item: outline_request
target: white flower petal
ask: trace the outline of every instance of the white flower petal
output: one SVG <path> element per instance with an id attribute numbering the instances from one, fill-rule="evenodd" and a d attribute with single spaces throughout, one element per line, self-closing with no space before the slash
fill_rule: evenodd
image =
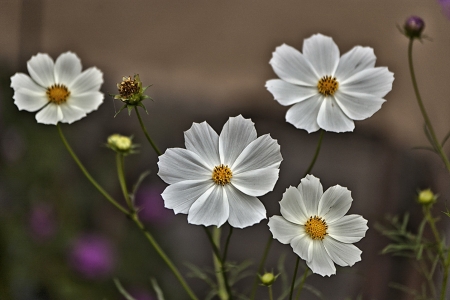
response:
<path id="1" fill-rule="evenodd" d="M 316 72 L 314 68 L 304 55 L 294 48 L 285 44 L 277 47 L 269 63 L 271 64 L 275 73 L 282 79 L 293 84 L 308 86 L 316 86 L 320 77 Z"/>
<path id="2" fill-rule="evenodd" d="M 62 123 L 66 123 L 70 124 L 86 116 L 86 112 L 85 111 L 81 109 L 66 103 L 64 104 L 59 105 L 63 115 L 63 117 L 61 120 Z"/>
<path id="3" fill-rule="evenodd" d="M 304 200 L 305 205 L 308 218 L 309 217 L 318 215 L 318 208 L 319 202 L 323 194 L 323 188 L 320 182 L 320 180 L 312 175 L 308 175 L 302 179 L 298 187 L 299 192 Z"/>
<path id="4" fill-rule="evenodd" d="M 224 189 L 222 186 L 214 185 L 205 193 L 201 196 L 194 202 L 189 210 L 188 215 L 188 222 L 192 224 L 208 226 L 213 225 L 219 227 L 226 222 L 229 216 L 229 203 Z"/>
<path id="5" fill-rule="evenodd" d="M 229 224 L 233 227 L 240 228 L 244 228 L 260 222 L 261 220 L 266 218 L 266 210 L 264 206 L 260 200 L 255 197 L 249 196 L 243 193 L 231 185 L 225 185 L 225 191 L 228 199 L 229 207 L 229 216 L 228 220 Z"/>
<path id="6" fill-rule="evenodd" d="M 319 93 L 316 86 L 307 86 L 295 85 L 280 79 L 273 79 L 271 80 L 267 81 L 265 86 L 268 90 L 281 105 L 288 106 L 293 104 L 307 99 Z"/>
<path id="7" fill-rule="evenodd" d="M 332 38 L 325 36 L 321 34 L 316 34 L 311 37 L 304 40 L 303 45 L 302 51 L 305 58 L 309 61 L 320 77 L 327 76 L 334 76 L 336 70 L 339 63 L 339 58 L 340 54 L 339 50 L 337 46 L 334 42 Z M 317 80 L 315 84 L 317 85 Z"/>
<path id="8" fill-rule="evenodd" d="M 54 70 L 55 82 L 58 83 L 63 84 L 67 86 L 71 84 L 74 79 L 81 73 L 82 67 L 81 62 L 77 55 L 71 52 L 67 52 L 60 55 L 57 59 L 55 63 Z"/>
<path id="9" fill-rule="evenodd" d="M 267 168 L 278 168 L 282 160 L 282 158 L 280 150 L 280 146 L 277 142 L 277 140 L 272 139 L 269 134 L 267 134 L 257 138 L 257 139 L 253 141 L 243 150 L 230 167 L 233 173 L 233 176 L 241 173 L 256 170 Z"/>
<path id="10" fill-rule="evenodd" d="M 326 97 L 321 106 L 318 114 L 317 121 L 318 125 L 323 129 L 327 131 L 336 132 L 346 132 L 353 131 L 354 127 L 354 121 L 344 114 L 340 107 L 334 99 L 333 97 Z"/>
<path id="11" fill-rule="evenodd" d="M 361 255 L 362 251 L 354 245 L 350 244 L 345 244 L 335 240 L 330 237 L 324 237 L 323 244 L 328 254 L 335 263 L 343 267 L 348 266 L 353 266 L 356 262 L 361 261 Z"/>
<path id="12" fill-rule="evenodd" d="M 346 243 L 354 243 L 360 241 L 364 237 L 367 230 L 368 230 L 367 222 L 368 221 L 361 216 L 357 215 L 346 215 L 339 219 L 334 222 L 327 222 L 328 226 L 327 232 L 329 236 L 341 242 Z"/>
<path id="13" fill-rule="evenodd" d="M 54 72 L 54 63 L 50 56 L 46 54 L 39 53 L 32 57 L 27 63 L 27 67 L 30 74 L 34 81 L 43 87 L 47 88 L 51 86 L 55 83 Z"/>
<path id="14" fill-rule="evenodd" d="M 296 225 L 300 228 L 297 228 L 302 232 L 295 237 L 294 237 L 290 243 L 293 250 L 296 254 L 306 261 L 310 261 L 313 254 L 310 250 L 311 249 L 313 244 L 313 240 L 305 233 L 304 228 L 303 226 Z"/>
<path id="15" fill-rule="evenodd" d="M 278 179 L 279 169 L 277 168 L 266 168 L 244 172 L 234 175 L 231 180 L 231 184 L 244 193 L 250 196 L 261 196 L 273 190 L 274 187 Z"/>
<path id="16" fill-rule="evenodd" d="M 93 91 L 95 92 L 89 92 L 81 94 L 74 94 L 76 95 L 71 94 L 70 99 L 69 97 L 68 102 L 70 102 L 70 105 L 78 108 L 82 110 L 86 113 L 89 113 L 95 110 L 103 103 L 104 95 L 104 94 L 98 91 Z"/>
<path id="17" fill-rule="evenodd" d="M 16 106 L 21 110 L 33 112 L 38 110 L 48 103 L 48 99 L 46 95 L 46 89 L 38 85 L 28 76 L 21 73 L 17 73 L 11 77 L 11 86 L 15 91 L 13 98 L 14 98 Z"/>
<path id="18" fill-rule="evenodd" d="M 302 231 L 300 225 L 292 223 L 288 221 L 284 218 L 280 216 L 273 216 L 269 218 L 268 225 L 274 239 L 276 239 L 282 243 L 285 244 L 291 243 L 292 239 L 298 237 Z"/>
<path id="19" fill-rule="evenodd" d="M 176 183 L 185 180 L 212 180 L 212 170 L 209 169 L 203 159 L 193 152 L 182 148 L 172 148 L 167 150 L 163 155 L 159 156 L 158 166 L 159 170 L 158 174 L 161 179 L 170 184 Z"/>
<path id="20" fill-rule="evenodd" d="M 322 241 L 317 240 L 313 240 L 312 245 L 309 250 L 309 255 L 311 260 L 306 262 L 308 266 L 312 272 L 324 276 L 330 276 L 336 273 L 336 269 L 334 264 L 331 258 L 328 254 L 323 245 Z"/>
<path id="21" fill-rule="evenodd" d="M 50 103 L 46 106 L 35 115 L 36 119 L 38 123 L 55 125 L 60 121 L 63 119 L 63 114 L 59 105 L 55 105 L 55 104 Z"/>
<path id="22" fill-rule="evenodd" d="M 306 201 L 302 198 L 302 194 L 300 192 L 297 188 L 290 186 L 283 195 L 282 199 L 280 202 L 280 211 L 283 217 L 290 222 L 295 223 L 300 225 L 304 225 L 311 215 L 308 214 L 305 204 Z"/>
<path id="23" fill-rule="evenodd" d="M 254 124 L 250 119 L 245 119 L 240 115 L 236 117 L 231 117 L 225 124 L 220 135 L 219 140 L 219 151 L 220 159 L 221 163 L 229 166 L 233 165 L 236 159 L 247 146 L 258 137 L 255 129 Z"/>
<path id="24" fill-rule="evenodd" d="M 362 120 L 366 119 L 370 117 L 381 108 L 382 104 L 387 100 L 367 94 L 349 93 L 345 93 L 338 91 L 334 96 L 335 100 L 338 104 L 347 117 L 353 120 Z"/>
<path id="25" fill-rule="evenodd" d="M 289 109 L 286 114 L 286 121 L 290 123 L 299 129 L 304 129 L 309 133 L 314 132 L 320 129 L 320 128 L 317 122 L 317 118 L 323 99 L 323 97 L 319 94 L 296 104 Z"/>
<path id="26" fill-rule="evenodd" d="M 182 181 L 168 186 L 161 195 L 164 200 L 164 206 L 169 209 L 173 209 L 176 214 L 180 213 L 187 214 L 189 210 L 192 205 L 197 199 L 208 191 L 214 184 L 212 181 L 199 181 L 190 180 L 186 181 Z"/>
<path id="27" fill-rule="evenodd" d="M 353 200 L 351 196 L 351 192 L 347 188 L 337 185 L 327 189 L 320 200 L 318 207 L 318 215 L 326 220 L 327 223 L 332 223 L 337 220 L 343 217 L 347 213 L 351 206 Z"/>
<path id="28" fill-rule="evenodd" d="M 214 167 L 220 165 L 219 150 L 219 137 L 217 133 L 212 129 L 210 125 L 205 122 L 199 123 L 193 123 L 192 127 L 184 133 L 185 141 L 186 149 L 187 149 L 197 154 L 203 158 L 209 168 L 214 169 Z"/>
<path id="29" fill-rule="evenodd" d="M 389 72 L 386 67 L 379 67 L 373 68 L 365 69 L 355 74 L 347 79 L 343 82 L 339 82 L 339 90 L 345 93 L 363 93 L 373 95 L 381 98 L 385 96 L 392 88 L 392 83 L 394 79 L 393 73 Z"/>
<path id="30" fill-rule="evenodd" d="M 376 57 L 372 48 L 366 47 L 357 46 L 352 49 L 346 53 L 340 58 L 338 66 L 334 76 L 336 77 L 338 81 L 344 81 L 351 76 L 365 69 L 371 68 L 375 67 Z"/>
<path id="31" fill-rule="evenodd" d="M 86 92 L 99 91 L 100 87 L 103 82 L 103 73 L 98 69 L 94 67 L 90 67 L 92 68 L 87 69 L 80 74 L 72 81 L 68 87 L 71 93 L 76 94 L 81 94 Z"/>

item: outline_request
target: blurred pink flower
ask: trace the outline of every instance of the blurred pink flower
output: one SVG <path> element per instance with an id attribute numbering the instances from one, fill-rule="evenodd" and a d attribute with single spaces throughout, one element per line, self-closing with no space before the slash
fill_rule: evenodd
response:
<path id="1" fill-rule="evenodd" d="M 115 252 L 112 243 L 104 237 L 96 234 L 88 234 L 82 236 L 74 241 L 70 250 L 69 257 L 69 262 L 72 268 L 86 278 L 91 279 L 98 279 L 106 277 L 111 273 L 115 266 Z"/>
<path id="2" fill-rule="evenodd" d="M 438 1 L 441 6 L 443 14 L 449 19 L 450 19 L 450 0 L 438 0 Z"/>
<path id="3" fill-rule="evenodd" d="M 47 240 L 52 237 L 53 237 L 56 232 L 57 228 L 57 224 L 53 207 L 49 204 L 45 203 L 40 203 L 32 206 L 29 218 L 29 227 L 32 235 L 35 240 L 40 241 Z"/>
<path id="4" fill-rule="evenodd" d="M 141 188 L 138 192 L 136 196 L 136 206 L 140 209 L 139 214 L 140 217 L 143 221 L 151 223 L 163 223 L 167 221 L 173 214 L 169 210 L 164 207 L 164 202 L 161 195 L 163 189 L 156 186 L 147 186 Z"/>

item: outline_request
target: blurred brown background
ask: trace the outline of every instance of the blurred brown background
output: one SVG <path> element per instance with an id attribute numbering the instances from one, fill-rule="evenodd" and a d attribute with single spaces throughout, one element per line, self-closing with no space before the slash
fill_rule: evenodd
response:
<path id="1" fill-rule="evenodd" d="M 264 0 L 194 1 L 94 1 L 20 0 L 0 2 L 0 71 L 2 77 L 0 111 L 0 127 L 2 151 L 0 177 L 0 217 L 4 245 L 2 283 L 12 299 L 81 299 L 79 295 L 57 291 L 37 276 L 32 264 L 17 268 L 9 265 L 22 260 L 11 243 L 27 230 L 16 232 L 26 218 L 33 200 L 53 204 L 68 201 L 82 201 L 78 211 L 89 220 L 63 234 L 61 244 L 79 231 L 94 228 L 105 233 L 125 249 L 119 251 L 119 264 L 127 264 L 102 281 L 102 288 L 113 290 L 111 277 L 125 278 L 129 282 L 138 281 L 149 289 L 148 276 L 165 278 L 162 287 L 169 291 L 176 282 L 163 264 L 141 265 L 147 249 L 154 260 L 158 260 L 143 238 L 134 233 L 143 256 L 127 256 L 126 232 L 135 230 L 102 199 L 88 184 L 66 154 L 53 127 L 34 123 L 34 113 L 18 112 L 11 97 L 8 78 L 18 71 L 26 72 L 26 61 L 37 52 L 47 53 L 55 59 L 62 52 L 73 51 L 81 58 L 84 68 L 95 65 L 104 72 L 105 101 L 99 110 L 71 126 L 63 126 L 75 149 L 99 180 L 120 195 L 114 172 L 113 157 L 102 145 L 108 135 L 117 132 L 128 135 L 134 134 L 136 142 L 142 145 L 140 155 L 129 158 L 130 185 L 141 172 L 149 168 L 153 173 L 146 184 L 164 188 L 157 176 L 156 156 L 147 145 L 135 116 L 128 117 L 125 112 L 113 119 L 115 111 L 121 107 L 106 94 L 116 92 L 116 84 L 122 77 L 139 73 L 144 85 L 153 84 L 147 93 L 156 101 L 147 103 L 146 125 L 161 149 L 183 146 L 183 133 L 194 122 L 208 121 L 219 133 L 228 117 L 240 114 L 255 121 L 258 134 L 269 133 L 279 141 L 284 159 L 275 191 L 262 198 L 270 216 L 279 213 L 278 202 L 288 186 L 298 184 L 312 157 L 318 137 L 296 129 L 283 121 L 287 108 L 279 105 L 264 87 L 266 80 L 276 77 L 268 63 L 276 47 L 284 43 L 301 49 L 303 40 L 318 32 L 333 37 L 342 54 L 357 45 L 374 47 L 378 66 L 387 66 L 396 78 L 381 110 L 368 120 L 356 122 L 355 133 L 325 135 L 322 151 L 312 173 L 320 178 L 325 188 L 337 184 L 349 187 L 355 200 L 350 213 L 362 214 L 369 222 L 368 235 L 357 246 L 363 250 L 362 261 L 353 268 L 339 269 L 336 276 L 323 279 L 313 275 L 308 282 L 323 292 L 326 299 L 356 298 L 360 294 L 366 299 L 409 299 L 405 295 L 388 287 L 391 280 L 415 287 L 418 279 L 408 261 L 378 255 L 387 242 L 374 228 L 375 222 L 383 222 L 385 213 L 398 214 L 411 211 L 413 223 L 420 221 L 420 210 L 413 201 L 416 189 L 431 187 L 440 194 L 441 211 L 450 193 L 448 175 L 437 157 L 430 152 L 410 149 L 428 144 L 422 129 L 423 121 L 414 96 L 407 64 L 407 39 L 396 29 L 411 15 L 418 15 L 426 21 L 425 34 L 433 40 L 414 44 L 414 58 L 417 76 L 423 99 L 439 137 L 443 137 L 450 129 L 450 58 L 450 22 L 443 14 L 437 0 L 406 0 L 274 1 Z M 207 266 L 211 262 L 206 239 L 201 229 L 186 224 L 186 216 L 180 215 L 155 230 L 171 231 L 162 237 L 163 244 L 171 250 L 180 266 L 185 260 Z M 233 237 L 230 257 L 237 261 L 260 256 L 268 235 L 265 221 L 246 230 L 238 230 Z M 267 269 L 275 268 L 281 252 L 287 253 L 287 264 L 296 262 L 289 246 L 274 241 Z M 65 217 L 72 213 L 66 208 L 58 211 L 56 218 L 62 228 L 73 226 Z M 20 285 L 31 284 L 46 289 L 46 293 L 19 293 Z M 35 246 L 47 254 L 50 247 L 29 243 L 16 245 L 36 253 Z M 99 282 L 82 281 L 87 290 L 98 288 Z M 204 288 L 197 279 L 190 279 L 201 295 Z M 73 289 L 73 277 L 68 277 L 66 284 Z M 47 274 L 53 279 L 61 270 Z M 110 299 L 120 298 L 110 290 Z M 29 260 L 39 260 L 42 256 L 34 255 Z"/>

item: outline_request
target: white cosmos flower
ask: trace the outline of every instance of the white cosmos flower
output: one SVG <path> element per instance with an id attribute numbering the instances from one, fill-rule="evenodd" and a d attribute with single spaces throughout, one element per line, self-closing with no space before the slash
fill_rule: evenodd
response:
<path id="1" fill-rule="evenodd" d="M 17 73 L 11 77 L 11 86 L 14 90 L 14 102 L 19 109 L 34 112 L 40 110 L 36 115 L 37 123 L 50 124 L 56 125 L 58 122 L 71 123 L 80 119 L 86 116 L 86 114 L 96 110 L 103 101 L 104 95 L 99 91 L 100 87 L 103 82 L 103 73 L 94 66 L 82 72 L 82 67 L 80 59 L 73 52 L 67 52 L 60 55 L 55 63 L 49 55 L 40 53 L 34 56 L 28 61 L 27 66 L 30 76 L 22 73 Z"/>
<path id="2" fill-rule="evenodd" d="M 274 216 L 269 219 L 269 226 L 274 238 L 285 244 L 290 244 L 296 254 L 305 260 L 311 271 L 326 277 L 336 273 L 335 263 L 341 266 L 351 266 L 361 259 L 362 251 L 352 244 L 362 239 L 367 231 L 367 220 L 358 215 L 346 215 L 351 205 L 352 200 L 350 191 L 346 188 L 337 185 L 330 188 L 324 193 L 320 180 L 311 175 L 307 175 L 301 182 L 297 188 L 291 186 L 286 190 L 280 203 L 282 216 Z"/>
<path id="3" fill-rule="evenodd" d="M 284 44 L 276 48 L 270 63 L 280 79 L 267 80 L 266 87 L 280 104 L 286 106 L 294 104 L 287 112 L 285 120 L 298 128 L 303 129 L 311 133 L 321 128 L 327 131 L 338 132 L 354 131 L 354 120 L 362 120 L 371 116 L 380 109 L 384 101 L 383 97 L 392 89 L 393 75 L 386 67 L 374 67 L 376 59 L 372 48 L 357 46 L 340 57 L 339 49 L 331 38 L 320 34 L 316 34 L 309 38 L 304 40 L 302 53 L 292 47 Z"/>
<path id="4" fill-rule="evenodd" d="M 181 213 L 188 214 L 188 223 L 208 226 L 213 225 L 220 226 L 228 221 L 231 226 L 241 228 L 253 225 L 266 218 L 266 211 L 263 205 L 257 197 L 272 191 L 278 178 L 279 168 L 282 158 L 279 144 L 267 134 L 257 138 L 256 130 L 252 121 L 239 116 L 230 118 L 225 124 L 220 136 L 205 122 L 199 124 L 195 122 L 190 129 L 185 132 L 185 141 L 186 149 L 180 148 L 171 148 L 158 158 L 159 176 L 169 185 L 162 194 L 166 208 L 173 209 L 176 214 Z"/>

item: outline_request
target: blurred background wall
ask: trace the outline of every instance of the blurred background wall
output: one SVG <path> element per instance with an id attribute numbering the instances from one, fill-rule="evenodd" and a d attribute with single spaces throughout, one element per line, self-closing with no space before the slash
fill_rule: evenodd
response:
<path id="1" fill-rule="evenodd" d="M 283 121 L 287 108 L 279 105 L 264 87 L 265 81 L 276 77 L 268 63 L 275 48 L 284 43 L 301 50 L 303 40 L 317 32 L 333 37 L 343 54 L 356 45 L 374 47 L 378 66 L 387 66 L 396 78 L 381 110 L 368 120 L 357 122 L 354 133 L 326 133 L 321 154 L 312 173 L 320 178 L 325 188 L 337 184 L 348 187 L 355 201 L 350 212 L 363 215 L 369 222 L 368 236 L 356 245 L 363 250 L 362 262 L 350 269 L 338 269 L 338 275 L 324 279 L 314 275 L 308 283 L 322 290 L 328 300 L 362 295 L 364 299 L 408 299 L 404 294 L 387 287 L 392 280 L 413 287 L 418 280 L 407 260 L 389 258 L 378 253 L 388 243 L 374 228 L 375 222 L 383 223 L 385 214 L 402 214 L 407 210 L 411 211 L 412 229 L 420 219 L 420 209 L 413 200 L 417 189 L 431 187 L 441 195 L 441 211 L 450 193 L 448 175 L 433 153 L 411 149 L 428 144 L 422 130 L 423 122 L 413 94 L 407 63 L 407 39 L 396 29 L 411 15 L 418 15 L 426 21 L 425 34 L 433 40 L 415 44 L 414 57 L 419 86 L 430 116 L 440 138 L 450 130 L 450 84 L 450 24 L 437 1 L 429 0 L 253 1 L 249 0 L 209 1 L 117 1 L 2 0 L 0 15 L 0 143 L 0 292 L 13 299 L 120 299 L 111 280 L 116 276 L 137 293 L 152 295 L 148 277 L 157 277 L 171 300 L 184 297 L 171 274 L 139 233 L 90 186 L 65 151 L 54 127 L 36 124 L 33 113 L 19 112 L 13 103 L 9 77 L 16 72 L 26 72 L 26 62 L 37 52 L 47 53 L 55 59 L 62 52 L 73 51 L 81 58 L 84 68 L 96 65 L 104 74 L 105 103 L 85 119 L 63 128 L 76 151 L 97 179 L 119 198 L 121 193 L 116 179 L 113 153 L 103 146 L 109 134 L 135 135 L 134 141 L 141 144 L 140 154 L 127 158 L 127 171 L 131 185 L 145 169 L 153 173 L 144 183 L 140 202 L 150 203 L 148 224 L 159 238 L 185 272 L 184 261 L 210 267 L 211 259 L 206 238 L 200 228 L 187 224 L 185 215 L 173 216 L 172 211 L 163 210 L 159 194 L 165 186 L 157 176 L 157 157 L 148 146 L 135 117 L 123 113 L 113 118 L 120 105 L 107 95 L 116 92 L 116 84 L 124 76 L 139 74 L 145 85 L 153 84 L 147 93 L 156 101 L 147 103 L 146 126 L 161 149 L 184 146 L 183 132 L 194 122 L 208 121 L 218 132 L 229 117 L 240 114 L 255 121 L 258 134 L 270 133 L 280 144 L 284 159 L 276 189 L 262 198 L 270 216 L 279 213 L 278 201 L 288 186 L 298 184 L 313 155 L 318 136 L 297 129 Z M 244 230 L 237 230 L 232 240 L 230 258 L 239 262 L 251 257 L 259 258 L 268 236 L 267 221 Z M 103 273 L 75 267 L 73 261 L 83 260 L 84 241 L 95 239 L 95 243 L 85 242 L 110 260 L 93 262 L 102 266 Z M 275 268 L 282 253 L 286 253 L 286 268 L 292 269 L 295 259 L 290 247 L 274 241 L 267 268 Z M 201 295 L 206 286 L 198 279 L 189 279 Z"/>

